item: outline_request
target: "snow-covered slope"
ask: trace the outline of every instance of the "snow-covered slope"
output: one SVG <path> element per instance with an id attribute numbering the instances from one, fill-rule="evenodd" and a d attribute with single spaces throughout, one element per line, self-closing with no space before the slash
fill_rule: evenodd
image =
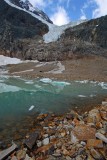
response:
<path id="1" fill-rule="evenodd" d="M 40 11 L 38 8 L 34 8 L 29 2 L 30 1 L 26 0 L 26 2 L 25 4 L 25 0 L 3 0 L 10 5 L 10 6 L 15 8 L 21 10 L 22 10 L 28 13 L 34 17 L 38 19 L 44 23 L 48 25 L 49 29 L 49 32 L 43 36 L 43 38 L 46 44 L 47 43 L 52 42 L 58 40 L 59 37 L 60 39 L 61 34 L 63 34 L 65 29 L 67 29 L 67 28 L 75 26 L 85 21 L 72 22 L 66 25 L 61 26 L 57 26 L 51 23 L 47 20 L 48 16 L 47 17 L 45 13 L 45 19 L 43 15 L 44 12 Z M 12 3 L 15 2 L 15 1 L 20 3 L 22 5 L 17 5 L 17 3 Z M 35 14 L 35 12 L 37 13 L 39 14 Z"/>

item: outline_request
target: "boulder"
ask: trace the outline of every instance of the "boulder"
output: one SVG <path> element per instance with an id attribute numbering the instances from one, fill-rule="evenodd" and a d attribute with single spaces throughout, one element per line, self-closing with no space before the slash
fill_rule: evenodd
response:
<path id="1" fill-rule="evenodd" d="M 91 147 L 96 148 L 103 148 L 103 144 L 102 140 L 90 139 L 88 140 L 87 141 L 87 146 L 86 144 L 87 148 L 93 148 Z"/>
<path id="2" fill-rule="evenodd" d="M 100 133 L 97 133 L 95 134 L 96 138 L 97 138 L 101 140 L 106 143 L 107 143 L 107 139 L 104 135 Z"/>
<path id="3" fill-rule="evenodd" d="M 73 134 L 76 138 L 77 139 L 82 141 L 90 139 L 95 139 L 95 137 L 96 129 L 91 127 L 84 124 L 82 125 L 80 125 L 76 126 L 72 132 Z"/>
<path id="4" fill-rule="evenodd" d="M 36 131 L 30 135 L 29 136 L 24 142 L 25 145 L 30 149 L 32 149 L 35 144 L 36 146 L 36 143 L 39 137 L 40 133 L 39 131 Z"/>

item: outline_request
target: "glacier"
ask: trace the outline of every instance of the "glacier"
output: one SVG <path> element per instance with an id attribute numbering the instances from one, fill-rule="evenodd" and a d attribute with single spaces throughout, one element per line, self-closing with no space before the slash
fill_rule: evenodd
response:
<path id="1" fill-rule="evenodd" d="M 12 1 L 8 0 L 4 0 L 9 6 L 10 4 L 10 6 L 23 11 L 28 13 L 34 17 L 41 21 L 47 25 L 48 25 L 49 29 L 49 32 L 44 35 L 43 38 L 45 43 L 49 43 L 52 42 L 57 41 L 67 28 L 75 26 L 80 24 L 81 23 L 85 22 L 87 20 L 80 20 L 76 22 L 71 22 L 68 24 L 60 26 L 58 26 L 54 24 L 52 24 L 43 19 L 39 13 L 40 16 L 36 15 L 33 13 L 32 12 L 33 9 L 34 11 L 34 8 L 31 8 L 30 11 L 27 11 L 27 10 L 17 6 L 10 2 Z M 35 8 L 36 12 L 37 10 L 37 8 Z"/>

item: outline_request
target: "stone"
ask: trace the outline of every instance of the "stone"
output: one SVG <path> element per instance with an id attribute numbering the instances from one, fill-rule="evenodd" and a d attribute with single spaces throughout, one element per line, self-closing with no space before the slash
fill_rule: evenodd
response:
<path id="1" fill-rule="evenodd" d="M 80 123 L 80 121 L 76 118 L 74 118 L 73 122 L 75 125 L 79 125 Z"/>
<path id="2" fill-rule="evenodd" d="M 76 149 L 72 147 L 72 149 L 70 151 L 69 155 L 72 159 L 76 154 L 77 156 Z"/>
<path id="3" fill-rule="evenodd" d="M 50 136 L 50 140 L 52 140 L 56 138 L 54 134 L 53 136 Z"/>
<path id="4" fill-rule="evenodd" d="M 76 126 L 72 132 L 75 138 L 82 141 L 90 139 L 95 139 L 95 137 L 96 129 L 91 127 L 84 124 L 82 125 L 80 125 Z"/>
<path id="5" fill-rule="evenodd" d="M 80 144 L 83 146 L 86 146 L 86 142 L 83 141 L 82 140 Z"/>
<path id="6" fill-rule="evenodd" d="M 37 141 L 37 147 L 41 147 L 42 146 L 42 142 L 41 141 Z"/>
<path id="7" fill-rule="evenodd" d="M 32 158 L 27 155 L 29 154 L 26 154 L 26 156 L 24 160 L 35 160 L 34 156 L 33 158 Z"/>
<path id="8" fill-rule="evenodd" d="M 11 160 L 18 160 L 16 156 L 12 156 Z"/>
<path id="9" fill-rule="evenodd" d="M 100 113 L 102 119 L 106 121 L 107 121 L 107 111 L 105 111 L 101 110 Z"/>
<path id="10" fill-rule="evenodd" d="M 106 143 L 107 143 L 107 139 L 104 135 L 100 133 L 97 133 L 95 134 L 96 138 L 97 138 L 101 140 Z"/>
<path id="11" fill-rule="evenodd" d="M 102 101 L 102 105 L 105 106 L 107 106 L 107 101 Z"/>
<path id="12" fill-rule="evenodd" d="M 34 151 L 35 155 L 39 153 L 43 153 L 43 155 L 51 154 L 51 156 L 54 152 L 54 148 L 55 149 L 53 144 L 49 144 L 44 146 L 43 146 Z"/>
<path id="13" fill-rule="evenodd" d="M 61 136 L 64 137 L 66 136 L 66 131 L 64 129 L 61 133 Z"/>
<path id="14" fill-rule="evenodd" d="M 63 144 L 61 143 L 63 142 L 59 142 L 56 144 L 57 148 L 61 148 Z"/>
<path id="15" fill-rule="evenodd" d="M 30 149 L 32 149 L 34 145 L 35 145 L 37 140 L 38 140 L 40 133 L 41 132 L 36 132 L 38 131 L 35 132 L 28 136 L 30 137 L 24 141 L 24 144 Z"/>
<path id="16" fill-rule="evenodd" d="M 56 153 L 54 153 L 53 156 L 56 157 L 61 157 L 63 155 Z"/>
<path id="17" fill-rule="evenodd" d="M 97 130 L 98 129 L 102 128 L 102 123 L 101 122 L 97 122 L 96 125 Z"/>
<path id="18" fill-rule="evenodd" d="M 49 138 L 46 138 L 42 141 L 43 145 L 48 145 L 49 143 Z"/>
<path id="19" fill-rule="evenodd" d="M 87 122 L 88 123 L 92 123 L 96 124 L 96 123 L 101 121 L 101 117 L 98 109 L 94 109 L 90 111 L 88 115 Z"/>
<path id="20" fill-rule="evenodd" d="M 60 149 L 56 149 L 55 153 L 60 154 L 61 154 L 61 150 Z"/>
<path id="21" fill-rule="evenodd" d="M 79 155 L 74 159 L 77 160 L 83 160 L 81 156 Z"/>
<path id="22" fill-rule="evenodd" d="M 95 149 L 91 149 L 90 152 L 90 153 L 95 160 L 104 160 L 103 156 L 97 151 Z"/>
<path id="23" fill-rule="evenodd" d="M 48 137 L 48 134 L 44 134 L 43 137 L 46 138 Z"/>
<path id="24" fill-rule="evenodd" d="M 103 144 L 102 140 L 90 139 L 88 140 L 87 141 L 87 148 L 93 148 L 91 147 L 96 148 L 103 148 Z"/>
<path id="25" fill-rule="evenodd" d="M 37 118 L 37 120 L 41 121 L 45 119 L 48 115 L 49 114 L 40 114 Z"/>
<path id="26" fill-rule="evenodd" d="M 19 150 L 16 155 L 16 156 L 18 160 L 23 159 L 25 159 L 26 155 L 26 150 L 24 148 L 23 150 Z"/>
<path id="27" fill-rule="evenodd" d="M 63 152 L 62 152 L 64 156 L 68 156 L 70 154 L 69 151 L 68 151 L 65 149 L 63 149 Z"/>
<path id="28" fill-rule="evenodd" d="M 71 143 L 74 143 L 74 145 L 77 141 L 78 143 L 78 140 L 74 133 L 72 131 L 71 134 Z"/>
<path id="29" fill-rule="evenodd" d="M 73 160 L 68 156 L 66 156 L 66 160 Z"/>
<path id="30" fill-rule="evenodd" d="M 8 156 L 9 155 L 13 152 L 14 152 L 17 147 L 18 146 L 14 143 L 13 142 L 12 146 L 7 149 L 4 150 L 0 152 L 0 160 L 1 160 Z"/>

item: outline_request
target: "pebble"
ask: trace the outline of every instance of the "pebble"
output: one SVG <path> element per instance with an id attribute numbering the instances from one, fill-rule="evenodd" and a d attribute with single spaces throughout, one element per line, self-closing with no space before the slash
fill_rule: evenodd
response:
<path id="1" fill-rule="evenodd" d="M 42 146 L 42 142 L 41 141 L 37 141 L 37 147 L 41 147 Z"/>
<path id="2" fill-rule="evenodd" d="M 97 160 L 103 160 L 104 159 L 100 153 L 94 149 L 91 149 L 90 152 L 93 158 Z"/>
<path id="3" fill-rule="evenodd" d="M 66 156 L 66 160 L 73 160 L 68 156 Z"/>
<path id="4" fill-rule="evenodd" d="M 48 145 L 49 143 L 49 138 L 46 138 L 42 141 L 43 145 Z"/>
<path id="5" fill-rule="evenodd" d="M 55 157 L 61 157 L 63 155 L 56 153 L 52 155 Z"/>
<path id="6" fill-rule="evenodd" d="M 23 159 L 25 159 L 26 155 L 26 150 L 24 148 L 23 150 L 19 150 L 16 155 L 18 160 Z"/>
<path id="7" fill-rule="evenodd" d="M 14 156 L 10 159 L 13 160 L 18 160 L 16 156 Z"/>
<path id="8" fill-rule="evenodd" d="M 97 133 L 95 134 L 96 138 L 97 138 L 101 140 L 106 143 L 107 143 L 107 139 L 104 135 L 100 133 Z"/>

